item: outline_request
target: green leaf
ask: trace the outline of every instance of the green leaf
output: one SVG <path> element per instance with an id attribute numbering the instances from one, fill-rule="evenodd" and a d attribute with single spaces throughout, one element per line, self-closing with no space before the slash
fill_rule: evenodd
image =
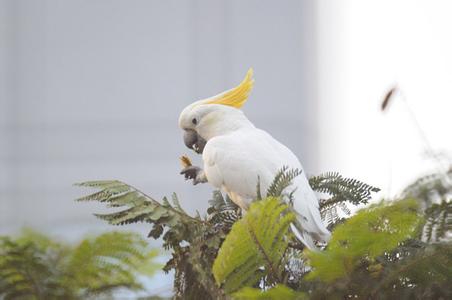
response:
<path id="1" fill-rule="evenodd" d="M 109 232 L 93 238 L 83 240 L 79 245 L 75 247 L 66 267 L 66 272 L 72 276 L 65 281 L 66 285 L 71 285 L 86 290 L 85 294 L 97 293 L 101 290 L 105 290 L 105 286 L 124 287 L 131 289 L 140 289 L 141 285 L 137 281 L 135 277 L 137 273 L 151 275 L 158 269 L 159 265 L 151 263 L 151 260 L 156 257 L 157 252 L 148 249 L 147 244 L 138 234 L 119 232 Z"/>
<path id="2" fill-rule="evenodd" d="M 338 172 L 328 172 L 317 176 L 313 176 L 309 178 L 309 183 L 313 190 L 320 193 L 328 194 L 330 198 L 320 200 L 319 202 L 322 219 L 326 220 L 330 226 L 335 225 L 341 221 L 338 212 L 339 209 L 347 215 L 350 215 L 350 211 L 346 203 L 350 203 L 354 205 L 367 204 L 371 198 L 371 194 L 379 191 L 379 189 L 355 179 L 347 178 L 342 177 Z"/>
<path id="3" fill-rule="evenodd" d="M 289 200 L 293 200 L 290 198 L 291 194 L 283 195 L 284 190 L 292 184 L 293 179 L 300 175 L 302 172 L 302 170 L 294 169 L 290 169 L 286 166 L 283 166 L 277 173 L 273 181 L 269 187 L 267 191 L 267 197 L 272 197 L 289 196 Z M 260 192 L 260 183 L 258 180 L 258 188 Z"/>
<path id="4" fill-rule="evenodd" d="M 429 244 L 414 240 L 409 240 L 389 254 L 383 262 L 382 272 L 379 282 L 370 286 L 369 290 L 374 295 L 380 294 L 382 290 L 393 291 L 397 289 L 405 289 L 407 288 L 401 279 L 409 279 L 409 283 L 417 289 L 425 291 L 431 289 L 437 292 L 442 291 L 447 291 L 451 295 L 450 286 L 450 278 L 452 278 L 452 268 L 450 268 L 452 261 L 452 244 Z"/>
<path id="5" fill-rule="evenodd" d="M 313 190 L 322 193 L 326 193 L 332 196 L 331 199 L 335 202 L 339 202 L 348 201 L 355 205 L 368 203 L 371 198 L 371 193 L 380 191 L 380 189 L 367 184 L 355 179 L 347 178 L 342 177 L 338 172 L 330 172 L 316 176 L 309 177 L 309 183 Z M 321 206 L 328 203 L 321 203 Z"/>
<path id="6" fill-rule="evenodd" d="M 387 205 L 381 204 L 361 211 L 351 218 L 347 220 L 344 224 L 338 225 L 333 233 L 332 238 L 326 250 L 322 252 L 315 252 L 307 250 L 305 253 L 310 260 L 311 266 L 315 269 L 306 277 L 309 279 L 319 279 L 323 281 L 330 282 L 349 275 L 361 263 L 363 259 L 371 260 L 382 254 L 395 248 L 403 241 L 413 237 L 418 233 L 423 220 L 418 214 L 418 203 L 414 200 L 403 200 Z"/>
<path id="7" fill-rule="evenodd" d="M 227 293 L 233 292 L 244 286 L 250 286 L 255 284 L 264 276 L 268 276 L 269 280 L 277 281 L 281 279 L 281 261 L 284 253 L 288 246 L 287 234 L 290 223 L 295 220 L 295 216 L 288 210 L 288 206 L 282 203 L 279 198 L 269 198 L 252 203 L 249 209 L 242 219 L 236 222 L 227 236 L 220 249 L 213 266 L 213 273 L 217 284 L 222 285 Z"/>
<path id="8" fill-rule="evenodd" d="M 113 225 L 121 225 L 140 222 L 145 222 L 154 224 L 158 228 L 161 226 L 168 226 L 173 227 L 182 226 L 186 227 L 195 223 L 200 223 L 201 220 L 191 217 L 185 213 L 179 204 L 176 194 L 171 195 L 174 205 L 173 207 L 165 197 L 162 204 L 131 186 L 122 182 L 115 180 L 106 180 L 104 181 L 90 181 L 77 184 L 79 186 L 96 188 L 101 190 L 94 193 L 77 199 L 77 201 L 97 201 L 105 203 L 110 207 L 121 207 L 125 209 L 113 213 L 103 214 L 95 214 L 95 216 L 108 222 Z M 159 228 L 150 235 L 152 236 L 159 237 L 161 232 Z"/>
<path id="9" fill-rule="evenodd" d="M 146 242 L 136 234 L 121 232 L 106 233 L 96 237 L 85 239 L 76 246 L 67 245 L 30 230 L 25 230 L 18 238 L 0 237 L 0 299 L 86 299 L 91 295 L 109 295 L 118 288 L 131 289 L 140 289 L 141 285 L 137 279 L 138 274 L 151 276 L 160 266 L 153 261 L 158 254 L 156 250 L 149 249 Z"/>
<path id="10" fill-rule="evenodd" d="M 164 271 L 175 270 L 174 290 L 176 299 L 181 297 L 198 298 L 202 295 L 205 299 L 217 299 L 223 293 L 216 285 L 211 273 L 212 265 L 218 249 L 226 234 L 230 229 L 231 225 L 237 218 L 237 213 L 232 210 L 233 205 L 228 198 L 224 199 L 219 192 L 215 195 L 218 199 L 217 208 L 210 208 L 211 213 L 206 221 L 198 217 L 192 217 L 183 210 L 175 194 L 171 196 L 172 203 L 165 197 L 161 203 L 131 186 L 118 181 L 95 181 L 78 184 L 78 185 L 97 188 L 101 190 L 79 199 L 83 201 L 92 200 L 105 203 L 110 207 L 121 207 L 117 211 L 105 214 L 94 214 L 99 218 L 113 225 L 122 225 L 141 222 L 145 222 L 153 225 L 148 236 L 156 239 L 162 237 L 164 249 L 172 250 L 172 257 L 164 267 Z"/>
<path id="11" fill-rule="evenodd" d="M 237 292 L 232 295 L 233 299 L 238 300 L 282 300 L 280 299 L 289 300 L 298 300 L 307 299 L 306 295 L 300 292 L 296 292 L 285 286 L 280 284 L 266 291 L 262 291 L 261 289 L 252 288 L 248 287 L 243 288 Z"/>
<path id="12" fill-rule="evenodd" d="M 433 241 L 438 242 L 446 237 L 448 233 L 452 232 L 452 202 L 450 201 L 442 200 L 441 203 L 433 204 L 425 210 L 426 222 L 424 230 L 424 235 L 428 242 Z"/>

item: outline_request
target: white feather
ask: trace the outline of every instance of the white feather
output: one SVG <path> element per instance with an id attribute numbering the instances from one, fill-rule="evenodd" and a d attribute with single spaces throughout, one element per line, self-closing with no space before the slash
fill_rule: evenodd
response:
<path id="1" fill-rule="evenodd" d="M 245 210 L 252 200 L 256 198 L 258 177 L 260 181 L 261 194 L 265 195 L 277 172 L 284 166 L 294 169 L 303 170 L 298 158 L 285 146 L 264 131 L 256 128 L 249 121 L 238 129 L 229 131 L 221 135 L 217 134 L 209 139 L 203 152 L 204 170 L 209 183 L 227 192 L 233 201 L 234 201 Z M 318 200 L 310 186 L 304 172 L 294 179 L 293 185 L 288 188 L 292 190 L 296 188 L 294 195 L 293 207 L 301 228 L 293 223 L 291 227 L 296 237 L 309 248 L 315 248 L 313 240 L 328 242 L 330 234 L 323 223 L 320 216 Z"/>

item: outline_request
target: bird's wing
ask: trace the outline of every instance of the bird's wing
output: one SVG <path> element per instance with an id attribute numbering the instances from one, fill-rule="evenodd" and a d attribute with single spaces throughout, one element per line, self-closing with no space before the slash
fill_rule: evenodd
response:
<path id="1" fill-rule="evenodd" d="M 286 147 L 265 132 L 257 129 L 246 131 L 241 131 L 211 139 L 207 144 L 203 152 L 204 170 L 209 182 L 217 188 L 223 188 L 238 195 L 243 199 L 251 200 L 256 198 L 258 180 L 260 181 L 261 195 L 265 196 L 268 188 L 279 170 L 284 166 L 294 169 L 302 170 L 301 165 L 295 155 Z M 302 229 L 298 235 L 300 239 L 304 231 L 318 240 L 325 240 L 329 239 L 329 233 L 322 222 L 320 215 L 318 200 L 316 196 L 309 185 L 306 175 L 302 172 L 294 181 L 292 186 L 288 187 L 289 192 L 295 189 L 293 206 Z M 305 241 L 309 238 L 305 236 L 303 243 L 310 244 Z"/>
<path id="2" fill-rule="evenodd" d="M 262 195 L 265 195 L 266 188 L 270 185 L 276 173 L 284 164 L 278 158 L 277 148 L 266 140 L 258 130 L 252 131 L 246 131 L 236 132 L 232 134 L 216 137 L 208 141 L 203 153 L 204 169 L 209 182 L 216 187 L 221 188 L 223 187 L 245 198 L 255 198 L 257 193 L 257 187 L 258 179 L 260 182 Z"/>

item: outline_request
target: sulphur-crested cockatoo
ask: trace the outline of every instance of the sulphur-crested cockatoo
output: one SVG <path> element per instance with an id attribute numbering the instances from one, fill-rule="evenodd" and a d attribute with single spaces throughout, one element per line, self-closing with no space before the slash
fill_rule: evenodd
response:
<path id="1" fill-rule="evenodd" d="M 285 166 L 303 171 L 293 181 L 292 186 L 288 187 L 293 193 L 293 208 L 297 216 L 298 223 L 291 224 L 291 228 L 297 238 L 309 248 L 315 248 L 313 240 L 327 242 L 331 235 L 323 223 L 320 216 L 318 199 L 310 186 L 299 161 L 292 151 L 264 131 L 255 127 L 240 109 L 246 101 L 254 83 L 252 69 L 250 69 L 245 78 L 237 87 L 210 98 L 194 102 L 186 107 L 179 116 L 179 125 L 184 131 L 184 141 L 186 146 L 202 155 L 203 163 L 203 168 L 188 166 L 181 173 L 188 179 L 193 179 L 194 184 L 207 182 L 226 193 L 239 207 L 246 210 L 251 202 L 257 197 L 257 185 L 260 181 L 261 196 L 265 196 L 267 190 L 273 181 L 278 171 Z"/>

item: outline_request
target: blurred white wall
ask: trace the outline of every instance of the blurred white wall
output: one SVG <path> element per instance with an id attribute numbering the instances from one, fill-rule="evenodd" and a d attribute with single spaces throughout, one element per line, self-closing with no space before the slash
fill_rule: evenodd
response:
<path id="1" fill-rule="evenodd" d="M 134 185 L 158 199 L 175 191 L 179 194 L 184 208 L 204 210 L 212 190 L 208 185 L 193 187 L 179 175 L 179 155 L 186 153 L 177 121 L 180 110 L 192 101 L 216 94 L 237 84 L 250 66 L 255 68 L 256 85 L 245 111 L 251 120 L 289 146 L 301 159 L 308 173 L 318 173 L 318 159 L 316 55 L 315 1 L 198 1 L 158 1 L 80 0 L 76 1 L 26 0 L 0 0 L 0 234 L 15 232 L 24 225 L 71 238 L 106 228 L 105 224 L 93 217 L 91 213 L 102 211 L 101 206 L 72 202 L 84 192 L 70 185 L 75 182 L 97 179 L 119 179 Z"/>
<path id="2" fill-rule="evenodd" d="M 336 170 L 348 176 L 359 178 L 382 188 L 381 196 L 389 196 L 399 193 L 401 189 L 422 173 L 439 170 L 437 162 L 425 158 L 426 144 L 408 110 L 412 110 L 430 145 L 436 151 L 451 155 L 452 141 L 449 137 L 452 129 L 452 88 L 452 2 L 445 0 L 385 0 L 381 1 L 363 0 L 332 1 L 321 0 L 318 4 L 317 15 L 318 41 L 318 77 L 320 170 Z M 381 113 L 380 106 L 386 92 L 396 84 L 402 90 L 405 100 L 396 97 L 385 114 Z"/>

